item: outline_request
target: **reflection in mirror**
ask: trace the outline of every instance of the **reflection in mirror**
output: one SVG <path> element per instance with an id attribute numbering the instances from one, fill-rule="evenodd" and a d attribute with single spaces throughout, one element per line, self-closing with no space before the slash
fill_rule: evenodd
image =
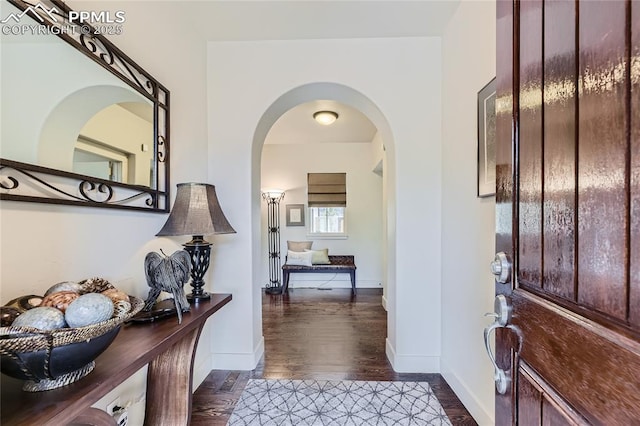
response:
<path id="1" fill-rule="evenodd" d="M 2 85 L 2 145 L 0 149 L 0 157 L 8 159 L 96 177 L 108 178 L 104 171 L 81 164 L 74 165 L 75 150 L 87 152 L 90 144 L 93 148 L 93 154 L 98 154 L 98 146 L 106 152 L 111 151 L 130 157 L 142 178 L 137 178 L 135 173 L 128 180 L 118 182 L 151 186 L 149 179 L 152 151 L 143 152 L 140 147 L 153 145 L 153 115 L 151 102 L 94 62 L 85 60 L 63 40 L 51 35 L 39 35 L 36 42 L 26 42 L 23 38 L 17 42 L 11 38 L 2 44 L 2 82 L 7 84 Z M 49 69 L 46 78 L 42 77 L 40 62 L 59 64 Z M 21 118 L 25 111 L 29 111 L 28 119 Z M 78 159 L 86 160 L 88 156 L 78 155 Z M 21 107 L 16 108 L 16 99 Z"/>
<path id="2" fill-rule="evenodd" d="M 117 182 L 147 186 L 151 187 L 153 174 L 152 152 L 149 148 L 153 133 L 152 126 L 153 119 L 151 106 L 142 102 L 123 102 L 108 106 L 92 117 L 80 130 L 73 153 L 72 171 Z"/>
<path id="3" fill-rule="evenodd" d="M 169 94 L 160 84 L 104 38 L 79 35 L 76 39 L 48 34 L 26 32 L 21 34 L 2 34 L 0 81 L 1 85 L 0 198 L 104 207 L 141 208 L 168 212 L 168 181 L 167 146 Z M 53 8 L 68 16 L 69 8 L 58 0 L 40 2 L 44 7 Z M 21 10 L 3 1 L 1 12 L 3 17 Z M 58 18 L 46 25 L 73 25 Z M 9 0 L 23 10 L 27 6 L 19 0 Z M 39 25 L 35 21 L 23 15 L 22 20 L 31 20 L 30 25 Z M 55 176 L 65 176 L 69 181 L 64 182 Z"/>

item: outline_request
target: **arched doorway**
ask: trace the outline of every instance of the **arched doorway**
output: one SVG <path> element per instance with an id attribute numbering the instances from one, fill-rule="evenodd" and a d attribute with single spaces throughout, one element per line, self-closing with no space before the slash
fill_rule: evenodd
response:
<path id="1" fill-rule="evenodd" d="M 290 90 L 279 97 L 265 111 L 259 121 L 254 134 L 252 146 L 251 170 L 251 194 L 259 194 L 261 187 L 261 161 L 264 142 L 272 126 L 285 112 L 299 104 L 320 99 L 337 101 L 358 110 L 368 117 L 378 130 L 384 148 L 383 177 L 383 203 L 385 211 L 383 215 L 383 271 L 384 287 L 383 302 L 387 310 L 388 320 L 387 336 L 392 343 L 395 339 L 395 316 L 396 312 L 394 303 L 395 287 L 395 240 L 388 235 L 394 235 L 395 209 L 395 162 L 393 137 L 388 121 L 376 105 L 365 95 L 350 87 L 335 83 L 319 82 L 306 84 Z M 252 222 L 253 226 L 252 251 L 254 258 L 254 264 L 260 264 L 263 253 L 261 242 L 261 229 L 257 230 L 261 225 L 259 197 L 252 197 Z M 259 267 L 254 272 L 254 283 L 264 281 Z M 256 303 L 254 298 L 254 306 L 261 306 Z M 260 298 L 258 291 L 255 296 Z"/>

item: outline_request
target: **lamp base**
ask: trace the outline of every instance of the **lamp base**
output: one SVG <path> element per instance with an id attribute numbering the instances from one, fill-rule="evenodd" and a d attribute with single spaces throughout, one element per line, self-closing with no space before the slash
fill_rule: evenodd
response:
<path id="1" fill-rule="evenodd" d="M 201 294 L 195 294 L 191 293 L 187 295 L 186 294 L 187 300 L 191 303 L 196 303 L 196 304 L 201 301 L 210 300 L 211 298 L 211 294 L 205 291 L 202 291 Z"/>
<path id="2" fill-rule="evenodd" d="M 266 287 L 265 289 L 265 293 L 268 294 L 276 295 L 277 294 L 282 294 L 282 286 L 276 286 L 274 287 Z"/>
<path id="3" fill-rule="evenodd" d="M 203 290 L 205 283 L 203 278 L 208 268 L 210 263 L 211 243 L 204 240 L 202 235 L 194 235 L 192 240 L 182 245 L 189 254 L 191 259 L 191 282 L 192 292 L 186 296 L 189 303 L 196 303 L 199 301 L 209 300 L 211 298 L 210 294 Z"/>

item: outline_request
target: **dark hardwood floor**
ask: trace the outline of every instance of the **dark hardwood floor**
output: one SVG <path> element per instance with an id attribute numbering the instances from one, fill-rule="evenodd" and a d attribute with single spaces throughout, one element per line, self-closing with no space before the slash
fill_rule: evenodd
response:
<path id="1" fill-rule="evenodd" d="M 194 394 L 191 426 L 212 425 L 225 425 L 245 385 L 250 378 L 285 379 L 406 381 L 421 381 L 429 383 L 450 419 L 453 425 L 477 425 L 440 374 L 395 373 L 385 355 L 385 344 L 387 326 L 385 310 L 381 306 L 381 289 L 359 289 L 357 296 L 351 296 L 350 289 L 319 290 L 315 289 L 290 289 L 288 295 L 276 296 L 263 295 L 263 333 L 265 340 L 265 355 L 254 371 L 229 371 L 213 370 Z"/>

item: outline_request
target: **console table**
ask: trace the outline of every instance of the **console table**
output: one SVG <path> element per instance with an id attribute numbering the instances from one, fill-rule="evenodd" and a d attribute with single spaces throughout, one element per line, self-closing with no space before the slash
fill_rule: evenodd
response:
<path id="1" fill-rule="evenodd" d="M 1 379 L 1 407 L 0 422 L 3 426 L 18 425 L 45 425 L 58 426 L 71 424 L 115 425 L 113 418 L 103 411 L 90 407 L 96 402 L 148 363 L 145 425 L 189 425 L 191 414 L 193 362 L 199 337 L 207 318 L 231 301 L 232 296 L 228 294 L 212 294 L 211 300 L 191 305 L 191 311 L 183 315 L 182 324 L 178 324 L 177 316 L 149 323 L 124 325 L 113 343 L 96 360 L 96 367 L 89 375 L 72 384 L 53 390 L 33 393 L 21 391 L 22 382 L 4 375 Z"/>

